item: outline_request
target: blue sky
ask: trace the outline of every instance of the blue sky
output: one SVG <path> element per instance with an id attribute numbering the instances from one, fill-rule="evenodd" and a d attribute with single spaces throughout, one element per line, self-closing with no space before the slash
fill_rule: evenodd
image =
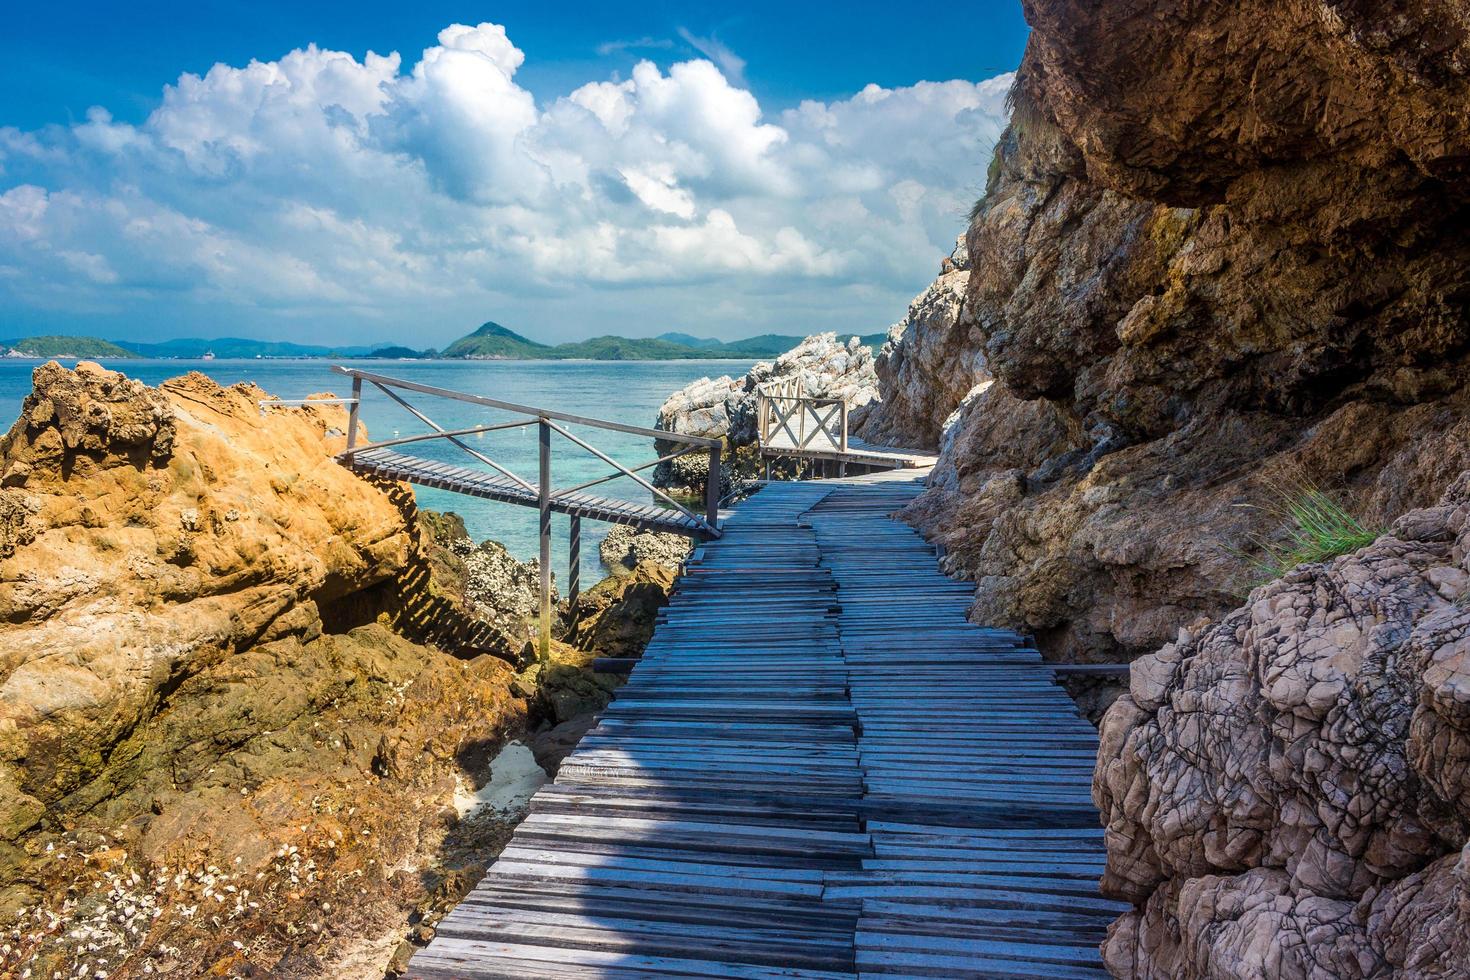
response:
<path id="1" fill-rule="evenodd" d="M 0 337 L 51 330 L 145 339 L 226 332 L 297 338 L 304 326 L 333 341 L 387 338 L 442 343 L 489 317 L 549 339 L 673 329 L 730 337 L 771 330 L 877 329 L 898 318 L 962 225 L 1003 119 L 1003 90 L 1026 42 L 1018 3 L 982 3 L 939 9 L 889 3 L 704 5 L 694 4 L 237 3 L 206 0 L 188 4 L 32 4 L 9 13 L 0 54 Z"/>

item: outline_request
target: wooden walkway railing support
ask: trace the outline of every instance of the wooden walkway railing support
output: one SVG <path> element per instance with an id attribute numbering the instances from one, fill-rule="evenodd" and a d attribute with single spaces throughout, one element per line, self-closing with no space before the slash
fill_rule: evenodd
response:
<path id="1" fill-rule="evenodd" d="M 575 607 L 580 594 L 581 528 L 581 516 L 573 514 L 569 519 L 568 599 L 569 607 Z"/>
<path id="2" fill-rule="evenodd" d="M 542 662 L 549 660 L 551 631 L 551 589 L 552 581 L 551 558 L 551 543 L 552 525 L 550 504 L 552 491 L 551 472 L 551 428 L 548 419 L 543 418 L 538 421 L 539 451 L 539 479 L 538 483 L 539 525 L 539 572 L 540 608 L 538 642 L 538 651 Z"/>
<path id="3" fill-rule="evenodd" d="M 794 459 L 798 480 L 804 468 L 809 476 L 815 469 L 821 476 L 831 476 L 835 467 L 838 476 L 846 476 L 849 464 L 872 469 L 912 468 L 932 465 L 937 457 L 933 452 L 871 445 L 850 436 L 848 403 L 845 398 L 819 398 L 805 395 L 801 378 L 784 378 L 758 385 L 757 422 L 759 450 L 766 480 L 770 481 L 772 458 Z"/>
<path id="4" fill-rule="evenodd" d="M 346 449 L 337 457 L 343 464 L 363 472 L 539 509 L 539 621 L 538 654 L 544 661 L 550 654 L 552 602 L 551 540 L 553 511 L 570 516 L 569 600 L 574 603 L 580 592 L 581 517 L 588 517 L 707 540 L 721 536 L 718 519 L 721 490 L 721 441 L 521 405 L 334 365 L 333 371 L 353 378 Z M 642 471 L 696 450 L 708 451 L 708 490 L 703 514 L 697 514 L 638 474 Z M 364 381 L 374 386 L 429 428 L 432 432 L 359 445 L 357 438 Z M 465 442 L 461 437 L 535 425 L 538 431 L 538 480 L 532 484 Z M 677 451 L 637 466 L 624 466 L 568 429 L 567 424 L 612 430 L 681 446 Z M 439 425 L 396 391 L 407 391 L 471 404 L 523 416 L 515 420 L 451 430 Z M 554 432 L 613 468 L 607 475 L 560 490 L 552 485 L 551 444 Z M 501 475 L 497 477 L 441 462 L 402 455 L 389 448 L 442 439 Z M 658 506 L 587 494 L 587 489 L 625 476 L 649 492 Z M 334 399 L 323 401 L 341 404 L 348 400 Z"/>
<path id="5" fill-rule="evenodd" d="M 841 398 L 820 398 L 804 396 L 801 380 L 794 378 L 768 382 L 758 387 L 758 429 L 760 446 L 820 452 L 844 453 L 848 451 L 849 431 L 848 408 L 846 400 Z"/>

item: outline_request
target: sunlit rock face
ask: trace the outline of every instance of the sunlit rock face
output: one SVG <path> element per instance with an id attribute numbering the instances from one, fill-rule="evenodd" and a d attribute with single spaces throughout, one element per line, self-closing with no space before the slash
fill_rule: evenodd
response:
<path id="1" fill-rule="evenodd" d="M 432 885 L 425 870 L 457 817 L 451 801 L 479 763 L 525 717 L 525 702 L 511 695 L 512 668 L 496 655 L 458 657 L 460 639 L 488 650 L 495 624 L 480 622 L 459 585 L 469 574 L 431 544 L 406 487 L 361 480 L 332 457 L 345 446 L 346 414 L 339 405 L 260 409 L 266 393 L 248 384 L 226 388 L 197 373 L 150 387 L 85 361 L 72 371 L 53 363 L 38 368 L 20 417 L 0 443 L 0 912 L 10 924 L 0 956 L 0 975 L 137 975 L 164 967 L 189 977 L 253 970 L 280 976 L 303 948 L 328 965 L 399 926 Z M 306 927 L 335 905 L 339 931 L 327 936 Z"/>
<path id="2" fill-rule="evenodd" d="M 1026 8 L 1035 29 L 1015 87 L 1013 123 L 999 144 L 959 262 L 946 266 L 879 363 L 881 399 L 864 423 L 866 433 L 939 445 L 944 452 L 930 492 L 913 506 L 911 519 L 946 548 L 949 570 L 978 582 L 977 617 L 1036 633 L 1046 654 L 1074 659 L 1117 659 L 1154 650 L 1199 616 L 1217 616 L 1235 605 L 1251 577 L 1239 554 L 1279 530 L 1267 485 L 1300 475 L 1332 490 L 1369 522 L 1383 527 L 1410 508 L 1430 505 L 1470 460 L 1466 396 L 1470 251 L 1465 14 L 1451 4 L 1167 4 L 1145 0 L 1090 4 L 1036 0 Z"/>
<path id="3" fill-rule="evenodd" d="M 974 324 L 962 315 L 970 268 L 967 244 L 962 236 L 950 256 L 943 261 L 939 277 L 912 302 L 904 319 L 890 329 L 889 338 L 876 359 L 875 370 L 879 380 L 881 407 L 875 404 L 860 423 L 861 436 L 873 442 L 907 448 L 936 449 L 947 421 L 974 387 L 988 378 Z"/>
<path id="4" fill-rule="evenodd" d="M 757 443 L 759 385 L 778 380 L 799 380 L 806 397 L 845 399 L 853 413 L 850 424 L 856 432 L 879 389 L 872 351 L 854 335 L 842 342 L 833 331 L 806 337 L 800 344 L 771 361 L 758 362 L 742 377 L 701 378 L 670 396 L 660 408 L 654 424 L 659 430 L 724 440 L 727 450 L 737 451 Z M 702 453 L 692 453 L 656 467 L 652 483 L 658 486 L 700 493 L 707 480 L 708 457 Z M 671 453 L 679 446 L 671 442 L 655 442 L 660 455 Z M 727 456 L 725 462 L 728 470 L 731 458 Z"/>
<path id="5" fill-rule="evenodd" d="M 736 447 L 752 444 L 757 438 L 756 417 L 757 387 L 765 382 L 785 379 L 800 380 L 806 396 L 824 398 L 845 398 L 853 409 L 865 406 L 875 396 L 877 385 L 872 351 L 854 337 L 841 342 L 833 332 L 809 336 L 797 346 L 771 361 L 757 362 L 743 378 L 701 378 L 670 396 L 658 412 L 656 427 L 666 431 L 709 438 L 723 438 Z"/>

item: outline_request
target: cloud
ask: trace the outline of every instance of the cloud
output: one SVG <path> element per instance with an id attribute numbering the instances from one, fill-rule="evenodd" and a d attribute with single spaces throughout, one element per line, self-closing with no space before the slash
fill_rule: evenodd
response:
<path id="1" fill-rule="evenodd" d="M 744 70 L 747 62 L 726 45 L 714 37 L 703 37 L 695 35 L 684 27 L 680 27 L 677 32 L 684 41 L 715 64 L 726 77 L 739 88 L 746 88 Z"/>
<path id="2" fill-rule="evenodd" d="M 866 89 L 843 101 L 810 101 L 772 116 L 714 60 L 637 64 L 626 79 L 591 80 L 567 95 L 540 104 L 516 79 L 526 57 L 497 24 L 451 25 L 408 67 L 398 54 L 355 56 L 310 46 L 273 61 L 180 76 L 147 119 L 133 126 L 96 107 L 80 123 L 25 132 L 0 127 L 0 298 L 15 322 L 70 330 L 85 313 L 88 331 L 137 336 L 227 328 L 296 335 L 304 322 L 325 339 L 392 338 L 437 346 L 489 316 L 552 339 L 601 332 L 654 333 L 679 326 L 732 337 L 772 330 L 869 329 L 894 319 L 947 251 L 982 180 L 991 145 L 1003 126 L 1009 77 Z"/>
<path id="3" fill-rule="evenodd" d="M 621 40 L 613 40 L 601 43 L 595 49 L 597 54 L 604 57 L 632 50 L 661 50 L 673 48 L 673 41 L 667 38 L 659 39 L 646 36 L 637 39 Z"/>

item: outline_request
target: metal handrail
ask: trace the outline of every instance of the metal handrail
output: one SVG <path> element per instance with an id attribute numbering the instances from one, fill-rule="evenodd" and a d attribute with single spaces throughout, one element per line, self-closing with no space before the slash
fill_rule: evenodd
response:
<path id="1" fill-rule="evenodd" d="M 435 430 L 439 437 L 445 439 L 478 460 L 490 466 L 528 491 L 536 492 L 537 488 L 533 485 L 482 453 L 476 451 L 448 432 L 381 382 L 374 381 L 373 384 L 414 416 Z M 355 451 L 355 424 L 350 432 L 346 454 L 350 458 Z"/>
<path id="2" fill-rule="evenodd" d="M 351 405 L 346 447 L 338 458 L 349 464 L 358 453 L 394 446 L 443 439 L 496 470 L 535 495 L 535 503 L 540 513 L 540 653 L 544 660 L 549 654 L 551 608 L 550 601 L 551 580 L 550 561 L 551 510 L 553 503 L 590 486 L 626 476 L 693 522 L 700 532 L 719 537 L 721 440 L 643 427 L 518 404 L 334 365 L 332 370 L 352 378 L 352 397 L 339 402 Z M 534 484 L 516 475 L 486 455 L 463 442 L 461 436 L 534 425 L 539 429 L 539 478 Z M 701 448 L 709 451 L 705 514 L 698 515 L 638 474 L 644 470 Z M 434 432 L 360 445 L 357 440 L 364 381 L 375 386 Z M 607 429 L 684 446 L 676 452 L 634 467 L 624 466 L 557 422 Z M 528 416 L 511 422 L 449 430 L 438 424 L 392 389 L 420 393 Z M 615 469 L 613 474 L 558 491 L 551 484 L 551 436 L 554 431 Z M 579 591 L 580 569 L 574 556 L 569 576 L 569 598 L 574 604 Z M 574 512 L 571 519 L 571 555 L 580 555 L 580 517 Z"/>
<path id="3" fill-rule="evenodd" d="M 523 427 L 535 424 L 535 420 L 527 419 L 512 422 L 422 434 L 369 443 L 364 445 L 354 447 L 353 453 L 440 439 L 479 434 L 490 432 Z"/>
<path id="4" fill-rule="evenodd" d="M 559 494 L 571 494 L 628 475 L 648 469 L 684 456 L 694 451 L 695 447 L 686 446 L 682 449 L 654 460 L 629 468 L 619 466 L 613 473 L 571 487 L 556 491 Z"/>
<path id="5" fill-rule="evenodd" d="M 508 402 L 432 386 L 334 365 L 332 371 L 354 378 L 355 382 L 368 381 L 378 385 L 397 388 L 536 417 L 606 429 L 671 442 L 679 442 L 710 449 L 722 446 L 721 440 L 632 425 Z"/>
<path id="6" fill-rule="evenodd" d="M 713 529 L 714 524 L 694 514 L 667 494 L 639 476 L 634 471 L 624 467 L 563 427 L 548 421 L 546 423 L 552 429 L 582 448 L 619 470 L 656 496 L 668 502 L 672 507 L 691 519 L 705 523 Z"/>

